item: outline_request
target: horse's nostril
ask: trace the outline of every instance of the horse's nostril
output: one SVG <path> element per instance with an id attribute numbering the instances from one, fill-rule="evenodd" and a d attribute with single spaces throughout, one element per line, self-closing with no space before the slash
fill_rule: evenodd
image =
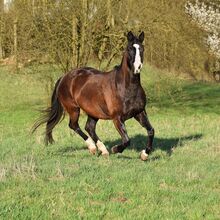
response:
<path id="1" fill-rule="evenodd" d="M 139 65 L 138 69 L 140 70 L 142 66 L 143 65 Z"/>

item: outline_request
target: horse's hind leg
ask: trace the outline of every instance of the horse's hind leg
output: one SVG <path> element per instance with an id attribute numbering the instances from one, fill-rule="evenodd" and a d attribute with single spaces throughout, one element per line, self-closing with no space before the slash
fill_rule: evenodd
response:
<path id="1" fill-rule="evenodd" d="M 121 153 L 125 150 L 124 149 L 130 145 L 130 141 L 126 131 L 126 129 L 123 121 L 118 118 L 118 119 L 113 120 L 115 126 L 122 138 L 122 144 L 117 145 L 111 148 L 112 153 Z"/>
<path id="2" fill-rule="evenodd" d="M 103 156 L 108 156 L 109 154 L 109 153 L 105 146 L 100 140 L 95 131 L 96 127 L 96 126 L 98 119 L 94 118 L 90 116 L 88 116 L 87 122 L 85 128 L 85 129 L 96 144 L 96 145 L 100 151 L 101 151 Z"/>
<path id="3" fill-rule="evenodd" d="M 83 138 L 86 143 L 91 154 L 95 154 L 96 152 L 96 147 L 94 143 L 91 138 L 88 137 L 80 128 L 78 122 L 79 115 L 80 113 L 80 109 L 78 108 L 73 108 L 75 109 L 70 109 L 72 110 L 68 112 L 70 116 L 69 128 L 70 127 L 72 129 Z"/>

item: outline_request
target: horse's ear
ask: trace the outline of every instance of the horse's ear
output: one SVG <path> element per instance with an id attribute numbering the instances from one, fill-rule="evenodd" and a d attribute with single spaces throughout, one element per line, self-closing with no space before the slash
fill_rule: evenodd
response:
<path id="1" fill-rule="evenodd" d="M 128 42 L 131 41 L 133 41 L 134 37 L 134 35 L 133 34 L 130 30 L 127 35 L 127 38 Z"/>
<path id="2" fill-rule="evenodd" d="M 142 44 L 144 40 L 144 32 L 142 31 L 138 38 L 139 38 L 139 40 Z"/>

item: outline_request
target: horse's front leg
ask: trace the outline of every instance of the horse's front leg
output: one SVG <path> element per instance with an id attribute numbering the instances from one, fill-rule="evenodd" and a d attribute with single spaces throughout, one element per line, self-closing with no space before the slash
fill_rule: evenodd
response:
<path id="1" fill-rule="evenodd" d="M 148 135 L 148 142 L 146 148 L 146 149 L 141 151 L 141 155 L 140 155 L 142 160 L 147 160 L 148 156 L 148 154 L 153 150 L 153 146 L 154 132 L 155 134 L 154 129 L 150 123 L 148 117 L 147 118 L 147 113 L 144 111 L 135 116 L 135 119 L 145 128 L 146 128 Z"/>
<path id="2" fill-rule="evenodd" d="M 126 147 L 130 145 L 130 141 L 128 136 L 127 133 L 124 123 L 120 118 L 118 118 L 113 120 L 115 126 L 120 135 L 121 135 L 122 139 L 122 144 L 117 145 L 111 148 L 112 153 L 122 153 Z"/>

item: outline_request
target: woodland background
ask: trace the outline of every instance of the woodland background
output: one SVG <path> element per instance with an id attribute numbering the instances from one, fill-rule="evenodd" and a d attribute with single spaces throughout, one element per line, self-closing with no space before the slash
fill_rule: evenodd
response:
<path id="1" fill-rule="evenodd" d="M 145 33 L 145 60 L 151 65 L 174 72 L 178 74 L 183 73 L 189 76 L 193 79 L 202 80 L 207 80 L 214 79 L 212 73 L 219 70 L 219 58 L 214 54 L 210 52 L 204 40 L 207 34 L 186 12 L 185 7 L 188 2 L 185 0 L 116 0 L 83 0 L 63 1 L 53 0 L 20 0 L 8 1 L 0 0 L 0 58 L 3 64 L 13 64 L 17 71 L 24 66 L 35 64 L 45 64 L 58 65 L 65 72 L 72 68 L 91 64 L 96 67 L 104 70 L 108 70 L 111 64 L 119 61 L 118 59 L 122 57 L 122 52 L 126 42 L 126 33 L 131 30 L 138 34 L 142 29 Z M 219 10 L 220 0 L 215 0 L 211 1 L 205 0 L 207 7 L 211 4 L 214 9 Z"/>

